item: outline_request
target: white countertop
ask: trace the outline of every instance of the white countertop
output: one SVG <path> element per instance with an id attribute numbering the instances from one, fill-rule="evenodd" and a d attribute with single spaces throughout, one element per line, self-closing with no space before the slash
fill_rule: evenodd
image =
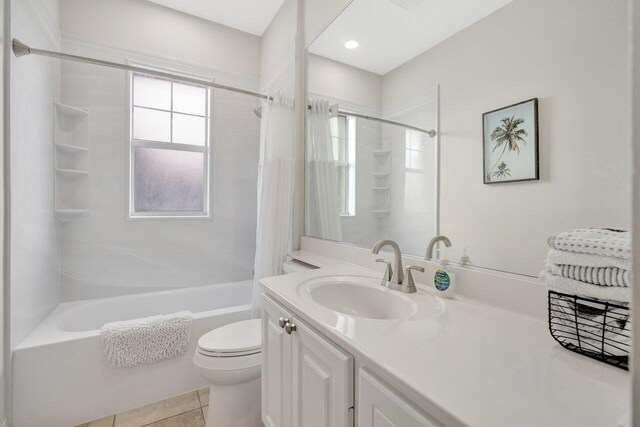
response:
<path id="1" fill-rule="evenodd" d="M 617 426 L 630 410 L 630 376 L 626 372 L 563 349 L 549 334 L 547 323 L 507 311 L 460 299 L 444 300 L 444 309 L 434 318 L 406 321 L 357 318 L 329 310 L 299 295 L 298 286 L 303 280 L 329 275 L 364 275 L 378 278 L 381 273 L 346 264 L 338 263 L 308 272 L 267 278 L 261 281 L 263 290 L 364 363 L 422 408 L 447 426 L 500 427 L 528 426 L 597 427 Z M 418 284 L 418 297 L 430 291 Z"/>

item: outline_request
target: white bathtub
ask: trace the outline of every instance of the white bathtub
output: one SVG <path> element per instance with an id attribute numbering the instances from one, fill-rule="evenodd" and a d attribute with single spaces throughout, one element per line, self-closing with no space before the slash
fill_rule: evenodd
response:
<path id="1" fill-rule="evenodd" d="M 68 427 L 157 401 L 207 385 L 193 369 L 192 360 L 198 338 L 206 332 L 228 323 L 249 318 L 252 289 L 252 280 L 231 283 L 60 304 L 13 352 L 13 414 L 15 427 Z M 152 365 L 143 365 L 132 368 L 115 368 L 108 365 L 98 331 L 104 323 L 175 312 L 189 309 L 194 315 L 191 345 L 186 355 Z"/>

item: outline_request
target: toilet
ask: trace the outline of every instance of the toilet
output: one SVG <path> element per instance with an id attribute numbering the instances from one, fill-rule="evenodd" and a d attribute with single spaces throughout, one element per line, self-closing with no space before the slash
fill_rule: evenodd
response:
<path id="1" fill-rule="evenodd" d="M 253 319 L 232 323 L 213 330 L 200 337 L 193 360 L 196 370 L 209 384 L 210 389 L 208 410 L 206 422 L 206 427 L 246 427 L 263 426 L 261 418 L 261 319 Z M 314 269 L 311 265 L 293 260 L 284 263 L 283 271 L 287 274 Z"/>
<path id="2" fill-rule="evenodd" d="M 261 415 L 261 319 L 251 319 L 226 325 L 204 334 L 198 341 L 198 345 L 193 360 L 197 371 L 210 385 L 209 404 L 206 425 L 213 427 L 247 427 L 262 426 Z"/>

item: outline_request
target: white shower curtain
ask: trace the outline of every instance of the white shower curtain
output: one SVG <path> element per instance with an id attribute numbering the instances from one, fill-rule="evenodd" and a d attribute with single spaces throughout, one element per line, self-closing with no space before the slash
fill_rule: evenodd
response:
<path id="1" fill-rule="evenodd" d="M 314 236 L 332 240 L 341 241 L 342 237 L 338 180 L 338 173 L 333 152 L 332 138 L 329 120 L 331 115 L 328 101 L 310 100 L 311 108 L 308 112 L 307 127 L 307 181 L 310 185 L 307 189 L 307 222 L 309 234 Z"/>
<path id="2" fill-rule="evenodd" d="M 289 249 L 292 220 L 295 160 L 295 140 L 294 127 L 295 119 L 292 98 L 280 94 L 273 96 L 273 101 L 263 101 L 260 142 L 260 155 L 258 168 L 256 253 L 254 265 L 254 283 L 252 309 L 252 318 L 260 317 L 261 304 L 259 282 L 262 278 L 280 274 Z"/>

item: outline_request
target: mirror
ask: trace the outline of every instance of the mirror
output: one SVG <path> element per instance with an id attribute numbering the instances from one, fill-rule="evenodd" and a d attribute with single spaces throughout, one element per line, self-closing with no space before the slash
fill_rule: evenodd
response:
<path id="1" fill-rule="evenodd" d="M 306 151 L 306 235 L 368 247 L 381 238 L 396 239 L 405 254 L 424 256 L 427 244 L 435 235 L 447 235 L 453 244 L 445 256 L 456 263 L 466 255 L 470 265 L 537 277 L 544 264 L 548 235 L 574 228 L 601 227 L 629 229 L 631 220 L 631 162 L 627 36 L 627 11 L 624 2 L 602 2 L 598 0 L 453 0 L 354 0 L 307 49 L 308 109 Z"/>

